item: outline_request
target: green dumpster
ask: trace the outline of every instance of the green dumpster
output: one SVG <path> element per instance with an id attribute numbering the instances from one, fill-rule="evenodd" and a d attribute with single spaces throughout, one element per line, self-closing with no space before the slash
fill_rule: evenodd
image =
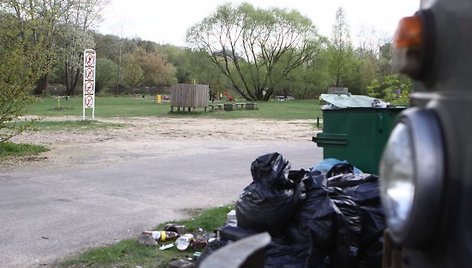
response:
<path id="1" fill-rule="evenodd" d="M 313 139 L 317 144 L 318 147 L 323 147 L 323 154 L 324 158 L 335 158 L 341 160 L 345 160 L 367 173 L 378 174 L 378 167 L 380 158 L 384 147 L 388 139 L 396 117 L 404 108 L 402 107 L 381 108 L 365 107 L 358 107 L 340 108 L 336 107 L 335 109 L 323 109 L 323 131 L 317 134 Z"/>

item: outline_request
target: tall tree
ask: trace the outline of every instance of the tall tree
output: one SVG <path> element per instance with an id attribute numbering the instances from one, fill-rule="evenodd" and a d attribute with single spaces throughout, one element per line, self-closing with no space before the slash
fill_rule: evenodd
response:
<path id="1" fill-rule="evenodd" d="M 96 76 L 95 89 L 97 93 L 110 88 L 116 83 L 118 72 L 117 73 L 118 67 L 113 61 L 109 59 L 104 57 L 99 57 L 101 58 L 97 58 L 96 72 Z"/>
<path id="2" fill-rule="evenodd" d="M 61 17 L 61 25 L 57 40 L 57 46 L 60 50 L 58 60 L 63 67 L 63 80 L 66 86 L 66 95 L 75 95 L 76 88 L 81 76 L 82 70 L 82 65 L 83 51 L 89 48 L 93 48 L 95 44 L 92 36 L 90 30 L 100 19 L 100 13 L 109 0 L 64 0 L 67 7 Z"/>
<path id="3" fill-rule="evenodd" d="M 392 55 L 393 45 L 391 42 L 387 42 L 385 43 L 379 47 L 379 75 L 382 76 L 386 76 L 394 74 L 393 70 L 390 63 L 392 59 Z"/>
<path id="4" fill-rule="evenodd" d="M 46 90 L 48 82 L 48 73 L 52 66 L 53 61 L 55 57 L 54 50 L 54 41 L 57 31 L 57 26 L 61 16 L 67 7 L 67 4 L 59 0 L 6 0 L 2 2 L 2 10 L 15 16 L 17 22 L 20 27 L 29 27 L 29 29 L 32 33 L 29 42 L 24 44 L 36 47 L 41 47 L 46 61 L 41 68 L 46 71 L 42 75 L 38 80 L 33 92 L 37 95 L 40 95 Z M 26 31 L 26 29 L 22 29 L 22 31 Z"/>
<path id="5" fill-rule="evenodd" d="M 266 10 L 257 9 L 246 2 L 236 7 L 230 4 L 220 5 L 214 13 L 189 29 L 187 33 L 187 41 L 191 47 L 207 52 L 210 59 L 229 80 L 236 91 L 244 98 L 248 100 L 268 100 L 274 91 L 274 77 L 286 77 L 296 68 L 314 58 L 322 46 L 322 39 L 317 33 L 316 28 L 309 19 L 303 16 L 298 11 L 274 8 Z M 282 57 L 286 58 L 283 62 Z"/>
<path id="6" fill-rule="evenodd" d="M 69 95 L 74 90 L 78 79 L 76 62 L 80 61 L 82 55 L 77 51 L 82 44 L 90 43 L 85 40 L 87 30 L 98 20 L 100 11 L 109 0 L 6 0 L 2 2 L 3 10 L 16 16 L 17 22 L 21 25 L 28 21 L 33 22 L 32 27 L 33 34 L 30 41 L 34 45 L 42 45 L 47 62 L 41 67 L 47 71 L 40 78 L 37 83 L 34 93 L 38 95 L 43 93 L 47 88 L 50 70 L 58 62 L 64 66 L 66 84 Z M 59 55 L 56 52 L 62 46 L 64 52 Z"/>
<path id="7" fill-rule="evenodd" d="M 36 24 L 34 20 L 28 20 L 19 22 L 14 15 L 3 12 L 5 6 L 1 2 L 0 7 L 0 58 L 2 59 L 0 63 L 0 142 L 3 142 L 20 133 L 29 125 L 27 124 L 12 124 L 13 121 L 17 121 L 24 112 L 25 106 L 31 102 L 30 92 L 37 80 L 43 75 L 45 70 L 42 66 L 47 62 L 47 54 L 41 42 L 32 43 L 31 41 L 36 33 Z"/>
<path id="8" fill-rule="evenodd" d="M 354 56 L 352 43 L 351 43 L 349 27 L 346 21 L 344 10 L 342 7 L 338 7 L 336 14 L 336 22 L 333 27 L 333 30 L 329 48 L 330 52 L 330 64 L 329 62 L 330 73 L 333 78 L 333 84 L 337 87 L 341 86 L 345 86 L 345 81 L 342 80 L 347 76 L 352 73 L 353 64 Z"/>
<path id="9" fill-rule="evenodd" d="M 408 105 L 409 101 L 409 95 L 411 91 L 412 86 L 412 82 L 409 78 L 403 77 L 397 74 L 384 76 L 380 79 L 374 79 L 368 87 L 369 95 L 373 97 L 380 98 L 391 103 L 401 105 Z"/>
<path id="10" fill-rule="evenodd" d="M 92 35 L 82 29 L 78 29 L 70 25 L 60 25 L 61 30 L 58 33 L 56 39 L 58 45 L 56 50 L 57 54 L 57 69 L 61 78 L 61 82 L 66 86 L 66 95 L 70 96 L 75 95 L 76 88 L 82 75 L 83 53 L 85 49 L 94 47 L 94 41 Z"/>
<path id="11" fill-rule="evenodd" d="M 125 82 L 132 87 L 136 87 L 144 85 L 147 86 L 152 86 L 168 84 L 175 82 L 175 70 L 174 66 L 168 63 L 166 57 L 157 51 L 151 52 L 146 52 L 143 48 L 139 47 L 134 52 L 124 56 L 124 72 Z"/>

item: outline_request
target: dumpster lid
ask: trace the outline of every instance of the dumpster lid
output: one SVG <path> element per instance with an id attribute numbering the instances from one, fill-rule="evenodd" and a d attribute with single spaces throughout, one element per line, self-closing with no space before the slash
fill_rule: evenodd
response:
<path id="1" fill-rule="evenodd" d="M 385 102 L 381 100 L 371 97 L 363 95 L 339 94 L 321 94 L 320 99 L 321 100 L 326 103 L 322 108 L 324 110 L 332 109 L 349 108 L 367 107 L 382 108 L 387 108 L 390 103 Z"/>

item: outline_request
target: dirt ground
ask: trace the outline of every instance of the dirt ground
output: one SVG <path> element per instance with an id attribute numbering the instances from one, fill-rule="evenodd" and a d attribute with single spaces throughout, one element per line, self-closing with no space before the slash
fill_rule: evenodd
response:
<path id="1" fill-rule="evenodd" d="M 292 168 L 310 167 L 322 158 L 321 150 L 311 142 L 315 122 L 310 120 L 283 121 L 248 119 L 226 120 L 191 118 L 148 117 L 144 118 L 97 118 L 101 122 L 121 123 L 123 127 L 91 130 L 45 131 L 26 133 L 14 138 L 14 142 L 39 144 L 47 146 L 51 150 L 38 156 L 0 162 L 0 199 L 2 226 L 0 233 L 0 267 L 54 267 L 54 263 L 58 260 L 89 248 L 111 244 L 123 239 L 135 237 L 142 231 L 164 222 L 188 217 L 185 209 L 213 207 L 234 202 L 242 190 L 251 180 L 249 166 L 256 156 L 276 151 L 284 154 L 292 163 Z M 44 120 L 80 120 L 80 117 L 44 118 Z"/>
<path id="2" fill-rule="evenodd" d="M 135 143 L 151 143 L 165 139 L 168 143 L 173 141 L 177 144 L 184 139 L 194 139 L 202 141 L 215 139 L 219 140 L 252 141 L 270 141 L 277 140 L 282 141 L 305 140 L 313 136 L 315 129 L 315 120 L 298 120 L 286 121 L 251 119 L 234 119 L 224 120 L 199 118 L 136 117 L 132 118 L 98 118 L 98 122 L 105 122 L 123 124 L 124 127 L 90 130 L 56 131 L 41 131 L 25 133 L 12 139 L 13 142 L 44 145 L 52 150 L 38 157 L 30 157 L 23 159 L 29 162 L 40 162 L 45 159 L 52 161 L 59 165 L 67 165 L 73 161 L 69 161 L 78 157 L 85 152 L 75 146 L 83 144 L 94 144 L 93 150 L 99 152 L 101 146 L 116 147 L 125 151 L 131 147 L 135 147 Z M 81 117 L 45 117 L 43 121 L 81 120 Z M 1 166 L 19 165 L 26 161 L 20 161 L 16 160 L 0 163 Z M 91 154 L 89 146 L 86 153 Z M 74 150 L 67 149 L 74 145 Z"/>

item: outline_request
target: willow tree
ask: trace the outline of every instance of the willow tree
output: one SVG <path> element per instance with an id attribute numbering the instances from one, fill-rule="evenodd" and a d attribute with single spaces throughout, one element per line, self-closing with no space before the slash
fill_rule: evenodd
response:
<path id="1" fill-rule="evenodd" d="M 287 77 L 295 68 L 314 59 L 324 43 L 310 19 L 301 15 L 298 11 L 275 8 L 267 9 L 256 8 L 245 2 L 236 7 L 228 3 L 218 7 L 215 12 L 187 30 L 187 42 L 194 49 L 206 51 L 210 59 L 223 73 L 230 81 L 235 90 L 244 98 L 248 100 L 268 100 L 274 91 L 274 77 L 281 78 Z"/>

